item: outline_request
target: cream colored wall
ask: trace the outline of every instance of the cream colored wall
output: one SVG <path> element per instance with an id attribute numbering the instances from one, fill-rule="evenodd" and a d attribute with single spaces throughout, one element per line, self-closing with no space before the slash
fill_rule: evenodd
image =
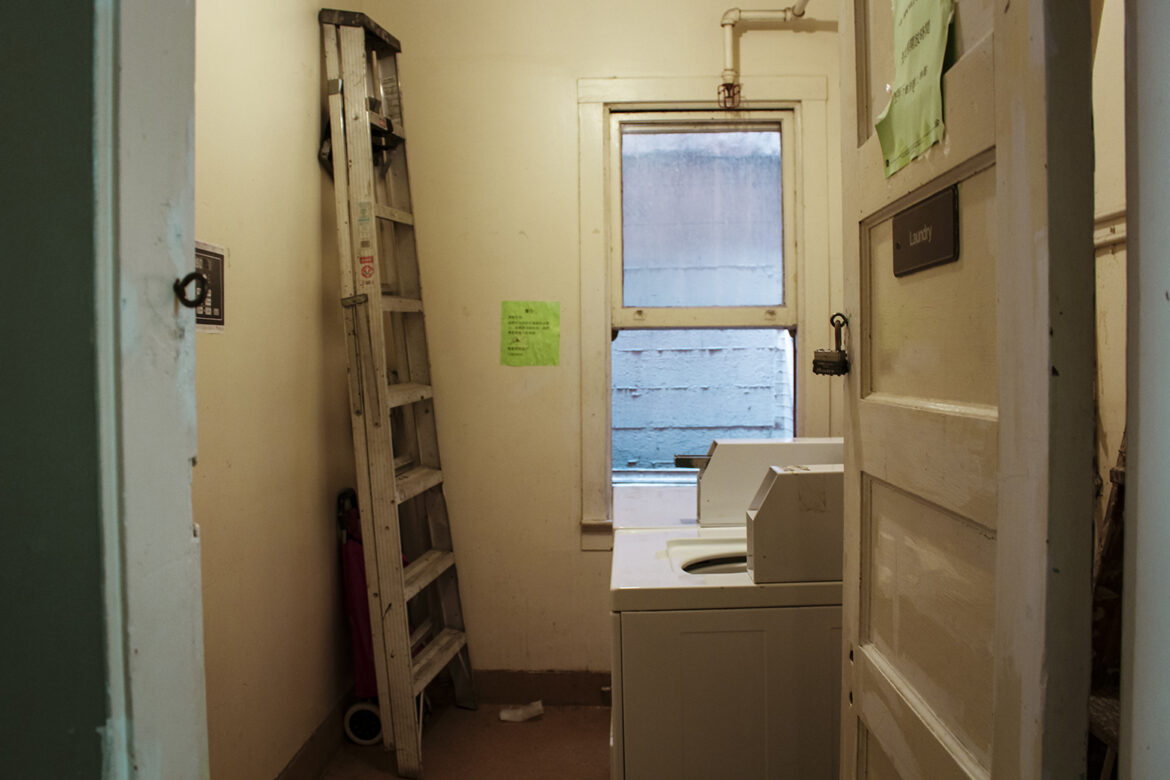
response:
<path id="1" fill-rule="evenodd" d="M 439 433 L 473 663 L 487 669 L 609 669 L 609 553 L 580 551 L 580 449 L 577 78 L 711 76 L 713 85 L 722 67 L 720 18 L 729 3 L 711 0 L 571 3 L 504 0 L 417 2 L 365 2 L 364 9 L 402 40 L 401 70 L 424 298 L 427 309 Z M 829 149 L 837 149 L 837 43 L 836 34 L 750 31 L 741 38 L 741 61 L 744 74 L 826 74 L 831 92 Z M 561 359 L 559 367 L 509 368 L 498 365 L 500 301 L 529 299 L 561 302 Z M 839 170 L 829 174 L 834 237 L 839 233 Z M 836 18 L 835 3 L 812 2 L 811 17 Z"/>
<path id="2" fill-rule="evenodd" d="M 1124 4 L 1122 0 L 1105 0 L 1094 64 L 1093 85 L 1096 202 L 1095 211 L 1099 221 L 1099 233 L 1110 226 L 1125 231 L 1124 211 L 1126 206 L 1125 179 Z M 1099 513 L 1103 510 L 1110 488 L 1108 473 L 1115 463 L 1125 424 L 1126 382 L 1126 243 L 1098 248 L 1096 253 L 1097 285 L 1098 392 L 1100 415 L 1098 434 L 1098 464 L 1103 486 L 1098 508 Z M 1120 218 L 1100 220 L 1121 212 Z"/>
<path id="3" fill-rule="evenodd" d="M 1096 212 L 1098 216 L 1125 209 L 1125 95 L 1124 72 L 1124 0 L 1105 0 L 1093 69 L 1093 115 L 1095 142 L 1095 166 Z"/>
<path id="4" fill-rule="evenodd" d="M 198 0 L 196 15 L 196 237 L 228 247 L 226 332 L 197 335 L 198 460 L 192 488 L 195 518 L 202 528 L 206 679 L 211 776 L 224 779 L 275 777 L 349 688 L 333 509 L 335 493 L 353 482 L 353 461 L 345 396 L 345 372 L 330 183 L 315 159 L 321 131 L 322 84 L 318 2 Z"/>
<path id="5" fill-rule="evenodd" d="M 580 551 L 579 312 L 576 79 L 585 77 L 716 76 L 721 68 L 720 2 L 404 2 L 354 3 L 403 40 L 404 101 L 440 438 L 473 662 L 482 669 L 609 669 L 608 553 Z M 244 5 L 202 0 L 197 6 L 196 229 L 198 239 L 228 246 L 227 332 L 197 336 L 199 458 L 193 489 L 196 519 L 202 526 L 208 715 L 213 777 L 274 776 L 326 715 L 347 686 L 332 506 L 333 494 L 352 480 L 330 187 L 314 160 L 322 119 L 318 4 L 269 0 Z M 834 33 L 748 32 L 740 42 L 744 74 L 824 74 L 831 89 L 829 149 L 837 148 L 837 42 Z M 563 310 L 559 367 L 508 368 L 498 365 L 500 301 L 520 299 L 558 300 Z M 838 225 L 838 170 L 829 174 L 828 208 Z M 814 3 L 810 15 L 835 19 L 832 3 Z"/>

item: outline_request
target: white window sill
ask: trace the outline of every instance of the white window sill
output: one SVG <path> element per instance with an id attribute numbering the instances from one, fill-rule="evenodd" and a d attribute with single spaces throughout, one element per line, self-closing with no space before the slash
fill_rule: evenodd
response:
<path id="1" fill-rule="evenodd" d="M 684 525 L 693 525 L 697 523 L 697 487 L 693 485 L 615 485 L 613 489 L 613 508 L 614 528 L 639 528 Z"/>

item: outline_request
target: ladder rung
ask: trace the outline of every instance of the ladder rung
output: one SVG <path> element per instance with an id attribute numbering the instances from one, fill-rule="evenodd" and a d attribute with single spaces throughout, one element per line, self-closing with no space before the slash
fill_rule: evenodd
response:
<path id="1" fill-rule="evenodd" d="M 438 550 L 429 550 L 406 567 L 404 571 L 404 599 L 408 601 L 433 582 L 445 571 L 455 563 L 454 552 Z"/>
<path id="2" fill-rule="evenodd" d="M 394 468 L 396 474 L 415 463 L 414 459 L 410 454 L 394 457 Z"/>
<path id="3" fill-rule="evenodd" d="M 389 384 L 387 395 L 388 405 L 391 409 L 425 400 L 433 397 L 433 389 L 428 385 L 409 383 Z"/>
<path id="4" fill-rule="evenodd" d="M 397 500 L 400 504 L 415 497 L 442 482 L 442 474 L 439 470 L 423 467 L 416 467 L 406 472 L 396 479 L 397 493 Z"/>
<path id="5" fill-rule="evenodd" d="M 430 617 L 423 619 L 423 622 L 413 629 L 410 636 L 410 645 L 412 649 L 425 639 L 430 633 L 433 627 L 433 622 Z"/>
<path id="6" fill-rule="evenodd" d="M 414 225 L 413 215 L 409 212 L 380 204 L 375 205 L 375 214 L 378 218 L 391 221 L 402 224 L 409 225 Z"/>
<path id="7" fill-rule="evenodd" d="M 389 294 L 384 292 L 382 296 L 382 308 L 384 312 L 410 312 L 421 313 L 423 310 L 423 305 L 420 299 L 402 297 Z"/>
<path id="8" fill-rule="evenodd" d="M 390 132 L 389 124 L 386 118 L 379 113 L 375 113 L 374 111 L 367 110 L 367 115 L 369 123 L 371 126 L 385 132 Z"/>
<path id="9" fill-rule="evenodd" d="M 466 638 L 464 633 L 450 628 L 445 628 L 424 648 L 415 660 L 413 676 L 413 694 L 418 695 L 466 644 Z"/>

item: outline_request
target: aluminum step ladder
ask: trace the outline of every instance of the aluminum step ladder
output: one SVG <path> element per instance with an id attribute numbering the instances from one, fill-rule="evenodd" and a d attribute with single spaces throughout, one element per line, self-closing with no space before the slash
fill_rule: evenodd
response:
<path id="1" fill-rule="evenodd" d="M 323 8 L 320 12 L 326 71 L 350 407 L 383 744 L 395 750 L 399 775 L 421 777 L 422 692 L 441 671 L 449 669 L 457 706 L 476 706 L 440 465 L 420 281 L 416 251 L 396 55 L 402 50 L 398 40 L 364 14 Z"/>

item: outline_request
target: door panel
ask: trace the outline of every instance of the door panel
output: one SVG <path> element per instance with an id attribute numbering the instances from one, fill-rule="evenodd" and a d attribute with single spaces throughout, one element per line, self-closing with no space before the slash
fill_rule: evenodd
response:
<path id="1" fill-rule="evenodd" d="M 859 22 L 863 23 L 868 34 L 863 40 L 866 45 L 864 58 L 859 57 L 858 62 L 862 67 L 859 73 L 859 92 L 862 96 L 860 116 L 863 120 L 858 127 L 860 143 L 874 134 L 874 123 L 889 97 L 886 87 L 894 79 L 894 61 L 892 51 L 893 19 L 891 3 L 887 0 L 859 0 Z"/>
<path id="2" fill-rule="evenodd" d="M 907 397 L 937 399 L 957 403 L 995 405 L 997 389 L 995 368 L 996 352 L 994 265 L 988 258 L 993 258 L 995 189 L 994 169 L 987 169 L 957 185 L 962 243 L 960 260 L 896 279 L 890 271 L 893 263 L 892 219 L 882 220 L 867 231 L 861 253 L 869 259 L 869 289 L 870 337 L 868 391 Z M 947 354 L 958 346 L 958 354 Z"/>
<path id="3" fill-rule="evenodd" d="M 968 780 L 972 778 L 989 778 L 988 774 L 952 735 L 909 685 L 871 649 L 863 647 L 855 656 L 855 709 L 859 714 L 859 748 L 856 757 L 857 776 L 864 777 L 870 773 L 869 756 L 879 756 L 876 766 L 878 776 L 886 776 L 887 766 L 894 768 L 894 776 L 906 780 Z"/>
<path id="4" fill-rule="evenodd" d="M 954 60 L 961 60 L 985 39 L 988 34 L 992 32 L 994 25 L 994 13 L 993 4 L 986 2 L 971 3 L 967 2 L 955 2 L 954 17 L 950 46 Z"/>
<path id="5" fill-rule="evenodd" d="M 858 403 L 857 442 L 853 450 L 861 471 L 877 479 L 897 485 L 929 502 L 948 507 L 954 512 L 989 529 L 996 528 L 997 475 L 995 470 L 998 426 L 995 410 L 879 394 L 873 394 Z"/>
<path id="6" fill-rule="evenodd" d="M 949 49 L 955 62 L 943 76 L 944 140 L 888 179 L 872 121 L 886 105 L 885 83 L 893 77 L 893 15 L 889 0 L 853 0 L 842 17 L 844 127 L 858 128 L 843 137 L 845 298 L 852 371 L 847 377 L 845 585 L 843 612 L 842 777 L 911 779 L 1070 776 L 1083 743 L 1090 499 L 1081 510 L 1070 494 L 1085 492 L 1078 475 L 1084 457 L 1084 486 L 1091 483 L 1090 419 L 1081 403 L 1091 397 L 1091 168 L 1074 162 L 1090 158 L 1088 127 L 1071 84 L 1088 89 L 1087 68 L 1079 69 L 1081 34 L 1088 63 L 1087 13 L 1058 13 L 1041 0 L 1010 4 L 979 0 L 957 2 Z M 953 185 L 958 193 L 959 248 L 957 261 L 895 278 L 893 216 Z M 1067 251 L 1082 209 L 1086 236 L 1084 265 Z M 1089 186 L 1057 186 L 1056 180 L 1078 181 L 1080 168 Z M 1083 623 L 1075 605 L 1084 584 Z M 1061 263 L 1048 261 L 1057 246 Z"/>
<path id="7" fill-rule="evenodd" d="M 849 162 L 854 166 L 851 183 L 860 193 L 846 192 L 847 197 L 858 197 L 855 208 L 865 215 L 869 224 L 880 221 L 931 194 L 966 178 L 976 170 L 986 168 L 995 162 L 994 149 L 996 141 L 996 109 L 994 71 L 995 35 L 990 33 L 943 74 L 943 97 L 946 132 L 940 144 L 887 180 L 883 173 L 883 162 L 877 136 L 870 131 L 863 135 L 864 144 L 849 151 Z M 842 74 L 858 71 L 843 61 Z M 843 105 L 846 109 L 854 103 L 843 93 Z M 887 99 L 884 95 L 875 112 L 875 117 L 884 106 Z M 844 118 L 851 124 L 859 124 L 852 116 Z M 928 186 L 932 192 L 922 191 Z"/>
<path id="8" fill-rule="evenodd" d="M 912 686 L 955 738 L 984 761 L 990 756 L 993 664 L 995 550 L 993 534 L 981 526 L 893 486 L 867 477 L 863 478 L 862 533 L 869 541 L 863 546 L 862 581 L 869 584 L 862 607 L 862 640 L 881 656 L 906 684 Z"/>
<path id="9" fill-rule="evenodd" d="M 862 747 L 867 755 L 865 780 L 901 780 L 899 775 L 888 755 L 881 748 L 880 743 L 869 738 L 869 733 L 863 729 L 860 740 Z"/>

